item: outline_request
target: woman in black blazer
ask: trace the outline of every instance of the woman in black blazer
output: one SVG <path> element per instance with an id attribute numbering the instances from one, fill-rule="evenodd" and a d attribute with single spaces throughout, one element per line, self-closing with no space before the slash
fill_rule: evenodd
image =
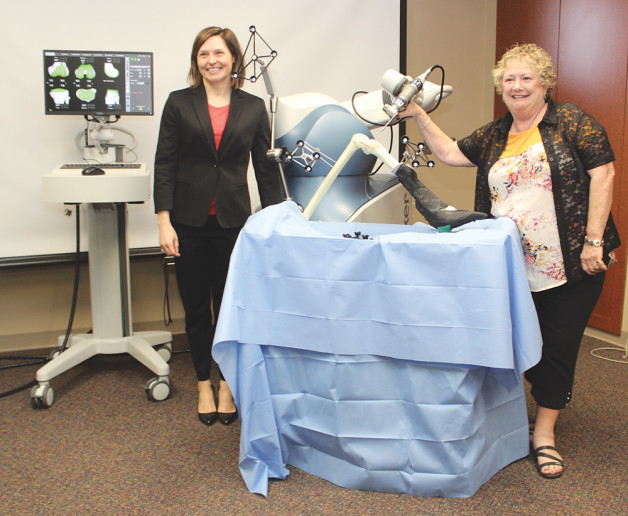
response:
<path id="1" fill-rule="evenodd" d="M 155 160 L 154 202 L 158 220 L 160 244 L 163 251 L 175 259 L 177 281 L 185 313 L 186 332 L 198 381 L 198 419 L 209 426 L 218 420 L 227 426 L 237 420 L 238 414 L 230 390 L 221 373 L 217 401 L 210 381 L 211 347 L 227 273 L 230 255 L 240 230 L 251 213 L 247 173 L 249 160 L 252 159 L 262 207 L 282 201 L 277 165 L 266 158 L 266 153 L 271 146 L 269 121 L 264 101 L 242 90 L 243 78 L 232 78 L 232 72 L 242 69 L 243 56 L 235 34 L 227 28 L 209 27 L 199 32 L 194 41 L 188 78 L 191 87 L 170 93 L 163 111 Z"/>

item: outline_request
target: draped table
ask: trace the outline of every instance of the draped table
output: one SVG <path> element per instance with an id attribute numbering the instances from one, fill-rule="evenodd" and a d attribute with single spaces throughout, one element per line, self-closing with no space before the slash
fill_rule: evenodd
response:
<path id="1" fill-rule="evenodd" d="M 268 496 L 268 478 L 286 479 L 288 464 L 347 488 L 428 496 L 470 497 L 502 467 L 528 454 L 528 427 L 522 373 L 540 360 L 541 336 L 526 276 L 518 229 L 509 219 L 476 221 L 445 234 L 419 222 L 411 226 L 382 224 L 318 222 L 307 221 L 293 202 L 287 201 L 254 214 L 242 230 L 233 253 L 212 351 L 232 391 L 241 416 L 240 469 L 248 490 Z"/>

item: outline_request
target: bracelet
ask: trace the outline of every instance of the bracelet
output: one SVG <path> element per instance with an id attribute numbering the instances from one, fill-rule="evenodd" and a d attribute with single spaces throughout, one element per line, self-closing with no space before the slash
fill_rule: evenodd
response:
<path id="1" fill-rule="evenodd" d="M 604 244 L 604 240 L 592 240 L 587 237 L 589 236 L 585 236 L 584 240 L 584 244 L 588 246 L 597 247 L 602 247 Z"/>
<path id="2" fill-rule="evenodd" d="M 420 131 L 421 131 L 427 127 L 430 123 L 431 122 L 431 118 L 429 117 L 428 116 L 428 120 L 423 126 L 418 128 L 419 130 Z"/>

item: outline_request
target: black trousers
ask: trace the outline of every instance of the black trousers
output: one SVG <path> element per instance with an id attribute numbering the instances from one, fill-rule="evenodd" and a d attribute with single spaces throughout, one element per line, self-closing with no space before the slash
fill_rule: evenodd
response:
<path id="1" fill-rule="evenodd" d="M 577 358 L 585 328 L 603 288 L 605 272 L 592 276 L 587 275 L 583 279 L 544 291 L 532 293 L 540 325 L 543 344 L 541 361 L 525 373 L 525 377 L 531 384 L 531 394 L 539 406 L 551 409 L 563 409 L 571 399 Z"/>
<path id="2" fill-rule="evenodd" d="M 175 223 L 173 225 L 178 235 L 180 256 L 175 258 L 176 278 L 185 314 L 185 328 L 193 363 L 199 381 L 209 380 L 212 360 L 211 353 L 215 327 L 218 318 L 229 265 L 230 256 L 241 228 L 222 228 L 218 223 L 215 215 L 209 215 L 208 219 L 202 227 L 193 227 Z M 224 379 L 221 372 L 220 377 Z"/>

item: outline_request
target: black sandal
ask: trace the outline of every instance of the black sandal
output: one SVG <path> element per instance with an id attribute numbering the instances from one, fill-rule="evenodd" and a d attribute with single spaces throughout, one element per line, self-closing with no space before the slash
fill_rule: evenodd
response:
<path id="1" fill-rule="evenodd" d="M 542 452 L 542 450 L 551 450 L 558 453 L 557 449 L 553 446 L 541 446 L 537 448 L 533 448 L 533 454 L 537 462 L 537 470 L 538 474 L 544 478 L 550 479 L 559 478 L 563 474 L 565 466 L 563 461 L 557 457 L 553 455 L 546 453 Z M 552 473 L 543 473 L 542 469 L 548 466 L 560 466 L 563 468 L 560 472 Z M 538 460 L 539 457 L 548 458 L 553 460 L 549 462 L 539 463 Z"/>

